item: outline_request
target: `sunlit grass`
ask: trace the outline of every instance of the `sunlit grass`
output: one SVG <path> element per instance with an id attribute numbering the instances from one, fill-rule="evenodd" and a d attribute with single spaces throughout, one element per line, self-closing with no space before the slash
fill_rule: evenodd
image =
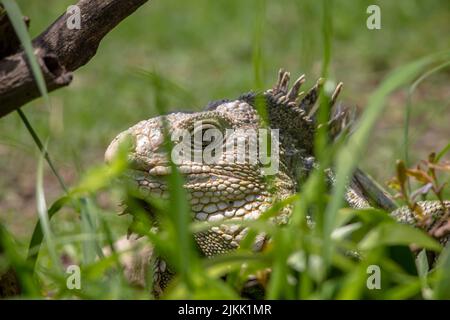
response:
<path id="1" fill-rule="evenodd" d="M 318 130 L 316 140 L 318 164 L 325 168 L 336 163 L 337 184 L 329 196 L 325 193 L 326 187 L 323 171 L 315 171 L 305 183 L 299 193 L 275 205 L 258 221 L 245 222 L 252 230 L 243 241 L 241 248 L 235 252 L 209 259 L 200 256 L 194 246 L 193 232 L 205 229 L 206 225 L 191 222 L 189 208 L 181 176 L 172 163 L 172 172 L 167 181 L 170 193 L 169 202 L 158 199 L 145 199 L 153 204 L 161 221 L 160 233 L 151 231 L 151 222 L 133 198 L 142 196 L 120 179 L 126 169 L 126 147 L 111 165 L 99 165 L 83 172 L 78 180 L 61 192 L 61 196 L 47 208 L 43 175 L 44 167 L 42 154 L 37 161 L 36 193 L 38 202 L 37 211 L 40 218 L 29 245 L 28 257 L 18 246 L 10 232 L 0 225 L 0 238 L 6 259 L 2 260 L 1 271 L 11 267 L 16 270 L 24 290 L 22 298 L 144 299 L 151 297 L 151 269 L 148 275 L 150 279 L 144 288 L 136 288 L 127 283 L 120 263 L 121 253 L 115 252 L 112 243 L 124 235 L 117 230 L 125 230 L 130 224 L 130 217 L 116 217 L 117 212 L 103 207 L 95 194 L 105 193 L 114 198 L 129 199 L 131 208 L 135 210 L 133 227 L 177 271 L 177 275 L 163 298 L 193 299 L 238 298 L 247 276 L 269 268 L 273 271 L 265 282 L 267 299 L 382 299 L 449 298 L 450 284 L 448 273 L 450 258 L 449 247 L 444 250 L 436 268 L 429 268 L 422 253 L 416 259 L 407 246 L 412 243 L 438 253 L 442 248 L 423 232 L 406 225 L 399 225 L 385 212 L 373 209 L 360 211 L 344 208 L 343 197 L 347 178 L 368 146 L 370 135 L 376 122 L 380 117 L 387 98 L 395 89 L 409 85 L 418 77 L 448 58 L 448 54 L 435 54 L 396 69 L 376 88 L 370 97 L 353 135 L 344 143 L 334 147 L 328 144 L 325 130 Z M 266 1 L 255 1 L 254 5 L 251 47 L 251 61 L 247 61 L 253 68 L 254 89 L 262 89 L 266 83 L 265 69 L 275 63 L 265 50 L 269 32 L 265 25 L 265 17 L 269 8 Z M 197 101 L 196 97 L 172 79 L 153 71 L 139 73 L 152 103 L 154 113 L 162 114 L 169 111 L 169 101 Z M 336 52 L 332 44 L 334 29 L 332 10 L 338 4 L 333 1 L 321 1 L 318 6 L 309 4 L 309 10 L 321 12 L 321 26 L 311 37 L 322 39 L 322 51 L 315 61 L 321 61 L 321 76 L 332 75 L 331 64 Z M 62 255 L 67 255 L 72 263 L 80 265 L 82 272 L 82 290 L 68 290 L 61 260 Z M 382 270 L 382 290 L 367 290 L 367 267 L 378 264 Z M 294 206 L 291 222 L 284 226 L 276 226 L 268 222 L 268 218 L 287 205 Z M 79 219 L 70 222 L 71 232 L 59 231 L 48 219 L 57 220 L 64 211 L 74 212 Z M 265 232 L 272 240 L 263 252 L 253 253 L 250 246 L 258 232 Z M 327 116 L 327 96 L 322 94 L 319 121 Z M 316 228 L 310 228 L 306 220 L 309 214 L 313 215 L 317 222 Z M 105 246 L 111 248 L 112 255 L 104 257 L 102 250 Z M 358 250 L 361 260 L 345 254 Z M 229 86 L 242 86 L 245 80 L 240 79 L 238 84 L 223 84 Z M 447 145 L 439 155 L 443 155 L 450 149 Z M 136 94 L 127 92 L 134 99 Z M 222 8 L 222 4 L 210 4 Z M 115 125 L 120 119 L 113 119 Z M 114 128 L 115 135 L 120 129 Z M 103 122 L 109 121 L 105 115 Z"/>

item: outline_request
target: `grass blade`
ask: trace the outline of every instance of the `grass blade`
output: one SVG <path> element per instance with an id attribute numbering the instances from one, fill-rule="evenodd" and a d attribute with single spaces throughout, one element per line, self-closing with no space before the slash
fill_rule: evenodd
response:
<path id="1" fill-rule="evenodd" d="M 448 244 L 445 249 L 440 256 L 437 265 L 437 274 L 436 285 L 433 298 L 436 299 L 441 299 L 450 300 L 450 271 L 449 273 L 450 267 L 450 247 Z"/>
<path id="2" fill-rule="evenodd" d="M 449 66 L 450 66 L 450 61 L 447 61 L 439 65 L 426 72 L 415 81 L 410 87 L 408 91 L 407 105 L 406 105 L 404 125 L 404 160 L 407 167 L 409 164 L 409 128 L 411 112 L 412 104 L 412 96 L 414 92 L 420 83 L 433 74 Z"/>
<path id="3" fill-rule="evenodd" d="M 28 255 L 27 260 L 31 262 L 34 268 L 42 241 L 43 241 L 44 235 L 42 231 L 43 227 L 41 226 L 41 222 L 39 219 L 33 231 L 28 250 Z M 47 214 L 49 221 L 53 216 L 53 215 L 59 211 L 65 204 L 71 200 L 70 198 L 65 196 L 57 200 L 53 204 L 49 209 Z"/>
<path id="4" fill-rule="evenodd" d="M 33 139 L 38 148 L 43 155 L 50 168 L 57 179 L 62 189 L 63 189 L 67 194 L 68 190 L 62 178 L 59 174 L 51 159 L 49 154 L 44 146 L 41 141 L 41 140 L 34 129 L 24 113 L 21 109 L 17 109 L 18 113 L 22 121 L 25 125 L 26 127 Z"/>
<path id="5" fill-rule="evenodd" d="M 46 105 L 50 108 L 50 101 L 47 90 L 45 80 L 39 65 L 35 56 L 31 40 L 25 23 L 22 18 L 23 16 L 21 11 L 17 3 L 13 0 L 1 0 L 5 8 L 18 37 L 23 47 L 29 62 L 31 69 L 39 90 L 41 94 L 44 99 Z"/>
<path id="6" fill-rule="evenodd" d="M 53 240 L 53 235 L 51 231 L 50 223 L 47 209 L 44 190 L 43 183 L 43 156 L 39 157 L 37 170 L 36 189 L 36 193 L 37 209 L 42 230 L 51 260 L 55 267 L 60 266 L 59 260 L 56 251 L 56 247 Z"/>

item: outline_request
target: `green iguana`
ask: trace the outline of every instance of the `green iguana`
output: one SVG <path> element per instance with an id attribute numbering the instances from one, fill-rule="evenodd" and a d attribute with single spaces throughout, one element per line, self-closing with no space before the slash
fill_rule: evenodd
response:
<path id="1" fill-rule="evenodd" d="M 299 91 L 306 78 L 302 76 L 289 88 L 290 73 L 280 70 L 278 80 L 273 88 L 261 93 L 247 93 L 234 100 L 223 100 L 210 103 L 204 111 L 192 113 L 173 113 L 142 121 L 117 136 L 108 147 L 105 156 L 107 162 L 112 160 L 117 152 L 120 143 L 127 137 L 132 137 L 133 146 L 129 153 L 129 160 L 133 177 L 140 188 L 158 197 L 166 197 L 168 193 L 164 178 L 170 173 L 169 160 L 164 141 L 164 125 L 170 135 L 180 129 L 195 134 L 196 123 L 201 123 L 200 141 L 190 140 L 202 150 L 209 146 L 202 138 L 207 129 L 216 129 L 223 134 L 220 140 L 209 143 L 224 146 L 230 141 L 241 138 L 246 139 L 246 132 L 256 132 L 265 125 L 257 110 L 258 101 L 263 101 L 266 106 L 268 129 L 279 129 L 279 171 L 272 176 L 270 188 L 265 177 L 263 166 L 259 163 L 236 163 L 224 161 L 230 151 L 237 157 L 235 149 L 225 150 L 215 163 L 207 164 L 188 159 L 178 165 L 179 171 L 184 175 L 185 186 L 191 206 L 193 219 L 204 221 L 236 221 L 236 225 L 222 225 L 194 235 L 196 242 L 204 256 L 217 255 L 237 248 L 248 230 L 239 225 L 239 221 L 258 218 L 272 204 L 297 192 L 300 187 L 299 183 L 316 167 L 313 146 L 315 132 L 319 125 L 316 120 L 316 104 L 323 81 L 319 80 L 312 89 L 305 93 Z M 343 84 L 339 84 L 329 100 L 331 117 L 328 123 L 331 135 L 335 136 L 348 126 L 348 113 L 335 103 Z M 358 183 L 353 182 L 349 184 L 345 198 L 349 206 L 355 208 L 364 208 L 374 204 L 364 192 L 364 188 L 358 188 Z M 444 209 L 439 201 L 424 201 L 418 203 L 427 217 L 432 217 L 432 222 L 426 226 L 430 227 L 450 210 L 450 201 L 444 201 Z M 155 267 L 155 292 L 160 294 L 173 274 L 163 260 L 157 259 Z M 418 221 L 413 213 L 406 206 L 392 211 L 391 215 L 400 222 L 418 225 Z M 379 207 L 390 209 L 395 207 L 386 195 L 380 192 L 378 202 Z M 274 220 L 282 223 L 288 221 L 290 208 L 284 208 Z M 256 250 L 262 247 L 267 240 L 264 235 L 258 235 L 255 245 Z M 446 244 L 450 238 L 447 234 L 441 242 Z M 329 177 L 332 184 L 333 178 L 330 172 Z"/>

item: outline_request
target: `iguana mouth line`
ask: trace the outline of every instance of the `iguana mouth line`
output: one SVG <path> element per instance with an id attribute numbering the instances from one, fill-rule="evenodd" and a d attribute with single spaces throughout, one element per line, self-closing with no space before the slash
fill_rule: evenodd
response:
<path id="1" fill-rule="evenodd" d="M 239 174 L 236 174 L 236 170 L 232 164 L 226 169 L 218 165 L 208 165 L 198 164 L 188 165 L 183 164 L 175 166 L 177 170 L 185 179 L 188 184 L 192 179 L 197 183 L 201 183 L 203 180 L 211 182 L 216 180 L 229 179 L 230 182 L 234 184 L 243 184 L 243 187 L 255 188 L 256 193 L 260 191 L 258 186 L 261 182 L 259 178 L 250 176 L 245 170 Z M 139 180 L 166 177 L 172 173 L 172 169 L 169 163 L 159 163 L 147 168 L 134 166 L 130 166 L 127 171 L 136 173 L 130 177 L 135 177 Z"/>

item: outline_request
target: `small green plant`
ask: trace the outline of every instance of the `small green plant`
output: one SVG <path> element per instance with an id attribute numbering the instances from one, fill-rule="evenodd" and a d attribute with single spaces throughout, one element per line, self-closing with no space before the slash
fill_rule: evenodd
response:
<path id="1" fill-rule="evenodd" d="M 191 222 L 182 178 L 173 164 L 168 183 L 170 194 L 169 202 L 146 196 L 128 184 L 123 178 L 127 168 L 125 147 L 113 163 L 90 168 L 72 186 L 63 187 L 62 195 L 47 208 L 43 175 L 45 159 L 59 178 L 44 145 L 40 140 L 29 121 L 22 117 L 40 151 L 37 167 L 36 191 L 39 220 L 29 244 L 17 243 L 11 234 L 0 224 L 0 247 L 3 251 L 0 261 L 0 272 L 11 269 L 16 271 L 22 290 L 20 298 L 87 299 L 151 299 L 152 269 L 148 270 L 148 281 L 141 287 L 132 286 L 124 276 L 123 260 L 129 254 L 138 254 L 138 249 L 132 248 L 120 253 L 113 244 L 130 230 L 138 234 L 174 267 L 177 275 L 162 298 L 173 299 L 226 299 L 239 298 L 249 275 L 254 275 L 265 290 L 265 298 L 276 299 L 450 299 L 450 247 L 444 249 L 433 238 L 419 229 L 397 223 L 385 211 L 373 209 L 357 210 L 346 208 L 343 202 L 347 178 L 352 172 L 368 144 L 369 136 L 383 109 L 387 96 L 396 89 L 410 82 L 433 65 L 449 58 L 448 52 L 431 55 L 396 70 L 372 93 L 354 134 L 348 139 L 332 146 L 328 139 L 325 125 L 315 138 L 319 167 L 326 168 L 335 165 L 338 182 L 329 195 L 323 170 L 317 170 L 304 182 L 299 192 L 268 209 L 259 220 L 242 222 L 251 230 L 236 251 L 210 258 L 201 257 L 195 249 L 193 234 L 212 226 L 197 222 Z M 431 192 L 442 202 L 446 184 L 438 180 L 437 172 L 449 170 L 448 162 L 440 162 L 449 146 L 414 169 L 408 169 L 401 161 L 397 166 L 397 178 L 393 184 L 407 205 L 420 215 L 416 200 Z M 262 18 L 266 8 L 264 1 L 260 1 L 254 37 L 253 63 L 256 88 L 262 88 L 264 64 L 262 45 L 263 35 Z M 332 51 L 331 44 L 333 28 L 331 17 L 333 1 L 322 1 L 323 60 L 322 75 L 327 76 Z M 152 86 L 155 99 L 154 103 L 160 114 L 167 111 L 167 85 L 173 89 L 172 82 L 153 72 L 144 74 Z M 117 216 L 119 210 L 105 209 L 98 197 L 99 193 L 105 195 L 112 204 L 123 200 L 130 215 Z M 292 215 L 288 224 L 280 226 L 269 223 L 269 219 L 286 206 L 292 207 Z M 70 265 L 80 266 L 81 288 L 73 289 L 67 285 L 69 275 L 67 271 Z M 272 240 L 260 253 L 253 252 L 252 244 L 258 233 L 266 233 Z M 370 279 L 371 266 L 378 266 L 381 271 L 379 286 L 371 286 Z M 152 206 L 161 226 L 156 233 L 146 210 L 148 205 Z M 5 2 L 13 20 L 21 16 L 11 0 Z M 436 265 L 430 265 L 426 256 L 427 252 L 441 253 Z M 183 90 L 171 90 L 171 94 L 181 95 L 184 100 L 190 96 Z M 416 257 L 408 247 L 412 243 L 422 250 Z M 416 191 L 409 192 L 414 178 L 420 185 Z M 24 48 L 31 45 L 22 29 Z M 326 95 L 321 97 L 321 106 L 327 106 Z M 325 118 L 326 108 L 321 108 L 320 119 Z M 315 226 L 311 227 L 309 216 L 314 216 Z M 27 50 L 30 61 L 34 59 L 31 51 Z M 109 248 L 110 254 L 104 254 L 104 248 Z"/>
<path id="2" fill-rule="evenodd" d="M 444 201 L 444 191 L 449 182 L 440 182 L 438 173 L 450 172 L 450 163 L 447 161 L 440 161 L 445 154 L 448 147 L 440 152 L 437 157 L 436 153 L 431 153 L 426 160 L 421 160 L 415 168 L 407 168 L 402 160 L 397 161 L 396 171 L 397 175 L 388 182 L 389 186 L 398 193 L 394 196 L 406 204 L 412 212 L 414 212 L 425 229 L 429 229 L 428 227 L 433 221 L 432 217 L 425 217 L 422 209 L 417 200 L 424 200 L 431 196 L 433 196 L 439 200 L 443 208 L 445 208 Z M 450 214 L 448 211 L 442 218 L 440 223 L 434 226 L 429 232 L 432 236 L 439 238 L 450 232 Z"/>

